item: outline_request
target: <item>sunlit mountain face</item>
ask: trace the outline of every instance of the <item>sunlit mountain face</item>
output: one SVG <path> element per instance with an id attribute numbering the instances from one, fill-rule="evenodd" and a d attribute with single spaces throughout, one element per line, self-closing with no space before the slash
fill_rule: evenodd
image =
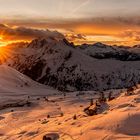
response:
<path id="1" fill-rule="evenodd" d="M 3 46 L 10 43 L 23 41 L 28 42 L 35 38 L 43 37 L 49 34 L 47 29 L 55 31 L 56 30 L 61 33 L 61 38 L 62 36 L 75 43 L 76 44 L 80 44 L 87 43 L 91 44 L 95 42 L 102 42 L 108 44 L 112 44 L 132 46 L 136 44 L 139 44 L 140 40 L 140 1 L 138 0 L 58 0 L 23 0 L 25 1 L 19 0 L 0 0 L 0 46 Z"/>

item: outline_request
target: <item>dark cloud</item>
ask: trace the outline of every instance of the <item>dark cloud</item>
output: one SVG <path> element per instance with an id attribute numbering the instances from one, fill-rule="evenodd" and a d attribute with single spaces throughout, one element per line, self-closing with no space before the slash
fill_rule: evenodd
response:
<path id="1" fill-rule="evenodd" d="M 73 31 L 75 27 L 79 27 L 81 25 L 89 25 L 108 26 L 126 26 L 140 26 L 140 16 L 118 16 L 112 17 L 107 16 L 103 17 L 94 17 L 71 19 L 70 18 L 68 19 L 35 19 L 29 20 L 31 19 L 25 20 L 27 19 L 21 20 L 23 19 L 10 21 L 4 21 L 11 25 L 34 27 L 51 28 L 61 28 Z"/>
<path id="2" fill-rule="evenodd" d="M 56 31 L 44 30 L 35 29 L 31 28 L 22 27 L 12 28 L 3 24 L 0 24 L 0 33 L 3 37 L 3 40 L 30 40 L 35 38 L 44 37 L 53 37 L 57 38 L 61 39 L 59 38 L 64 38 L 64 36 L 60 33 Z"/>
<path id="3" fill-rule="evenodd" d="M 74 32 L 69 34 L 66 34 L 64 35 L 56 31 L 44 30 L 31 28 L 21 27 L 13 28 L 3 24 L 0 24 L 0 34 L 3 36 L 1 42 L 2 40 L 5 41 L 11 41 L 26 40 L 30 40 L 41 37 L 52 37 L 60 39 L 63 39 L 65 37 L 70 41 L 82 41 L 86 40 L 86 36 L 82 34 L 75 34 Z"/>

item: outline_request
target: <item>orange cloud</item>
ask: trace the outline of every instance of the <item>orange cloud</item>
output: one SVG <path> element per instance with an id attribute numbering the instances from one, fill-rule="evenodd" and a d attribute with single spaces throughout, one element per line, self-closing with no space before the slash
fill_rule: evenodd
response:
<path id="1" fill-rule="evenodd" d="M 135 31 L 139 31 L 140 29 L 139 24 L 140 26 L 140 18 L 137 16 L 134 16 L 130 17 L 101 17 L 95 18 L 89 17 L 91 18 L 71 19 L 43 19 L 39 19 L 25 20 L 27 19 L 21 20 L 9 20 L 3 22 L 7 23 L 10 27 L 11 26 L 15 28 L 8 27 L 7 26 L 5 30 L 2 24 L 0 27 L 1 31 L 0 30 L 1 35 L 4 34 L 4 35 L 3 39 L 8 40 L 22 40 L 20 39 L 30 40 L 34 38 L 45 36 L 47 35 L 45 29 L 55 29 L 62 32 L 66 37 L 68 39 L 71 41 L 82 43 L 94 42 L 98 41 L 107 42 L 114 42 L 114 44 L 120 44 L 120 43 L 129 45 L 138 44 L 140 40 L 139 37 L 139 33 L 133 32 Z M 2 31 L 6 31 L 3 33 Z M 62 33 L 61 36 L 63 36 Z M 20 27 L 23 26 L 25 27 Z M 131 30 L 131 35 L 130 33 Z"/>
<path id="2" fill-rule="evenodd" d="M 128 30 L 124 31 L 121 35 L 120 33 L 120 37 L 126 38 L 134 41 L 140 41 L 140 30 L 135 31 L 137 30 Z"/>

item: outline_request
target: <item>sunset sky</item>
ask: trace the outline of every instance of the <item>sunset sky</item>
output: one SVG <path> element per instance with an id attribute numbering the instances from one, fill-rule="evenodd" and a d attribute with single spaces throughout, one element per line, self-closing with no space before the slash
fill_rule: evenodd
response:
<path id="1" fill-rule="evenodd" d="M 84 43 L 103 42 L 109 44 L 115 44 L 132 45 L 140 43 L 140 0 L 0 0 L 0 45 L 2 45 L 18 41 L 29 41 L 37 37 L 41 34 L 45 35 L 45 29 L 56 30 L 64 34 L 69 40 L 79 44 L 80 43 Z"/>

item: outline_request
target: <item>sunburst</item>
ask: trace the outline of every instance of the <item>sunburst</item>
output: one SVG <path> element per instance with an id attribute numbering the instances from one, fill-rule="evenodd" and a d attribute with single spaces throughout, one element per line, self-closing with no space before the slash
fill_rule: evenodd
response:
<path id="1" fill-rule="evenodd" d="M 10 51 L 11 53 L 10 49 L 9 49 L 5 47 L 0 47 L 0 62 L 1 64 L 5 62 L 9 57 L 10 59 L 11 54 Z"/>

